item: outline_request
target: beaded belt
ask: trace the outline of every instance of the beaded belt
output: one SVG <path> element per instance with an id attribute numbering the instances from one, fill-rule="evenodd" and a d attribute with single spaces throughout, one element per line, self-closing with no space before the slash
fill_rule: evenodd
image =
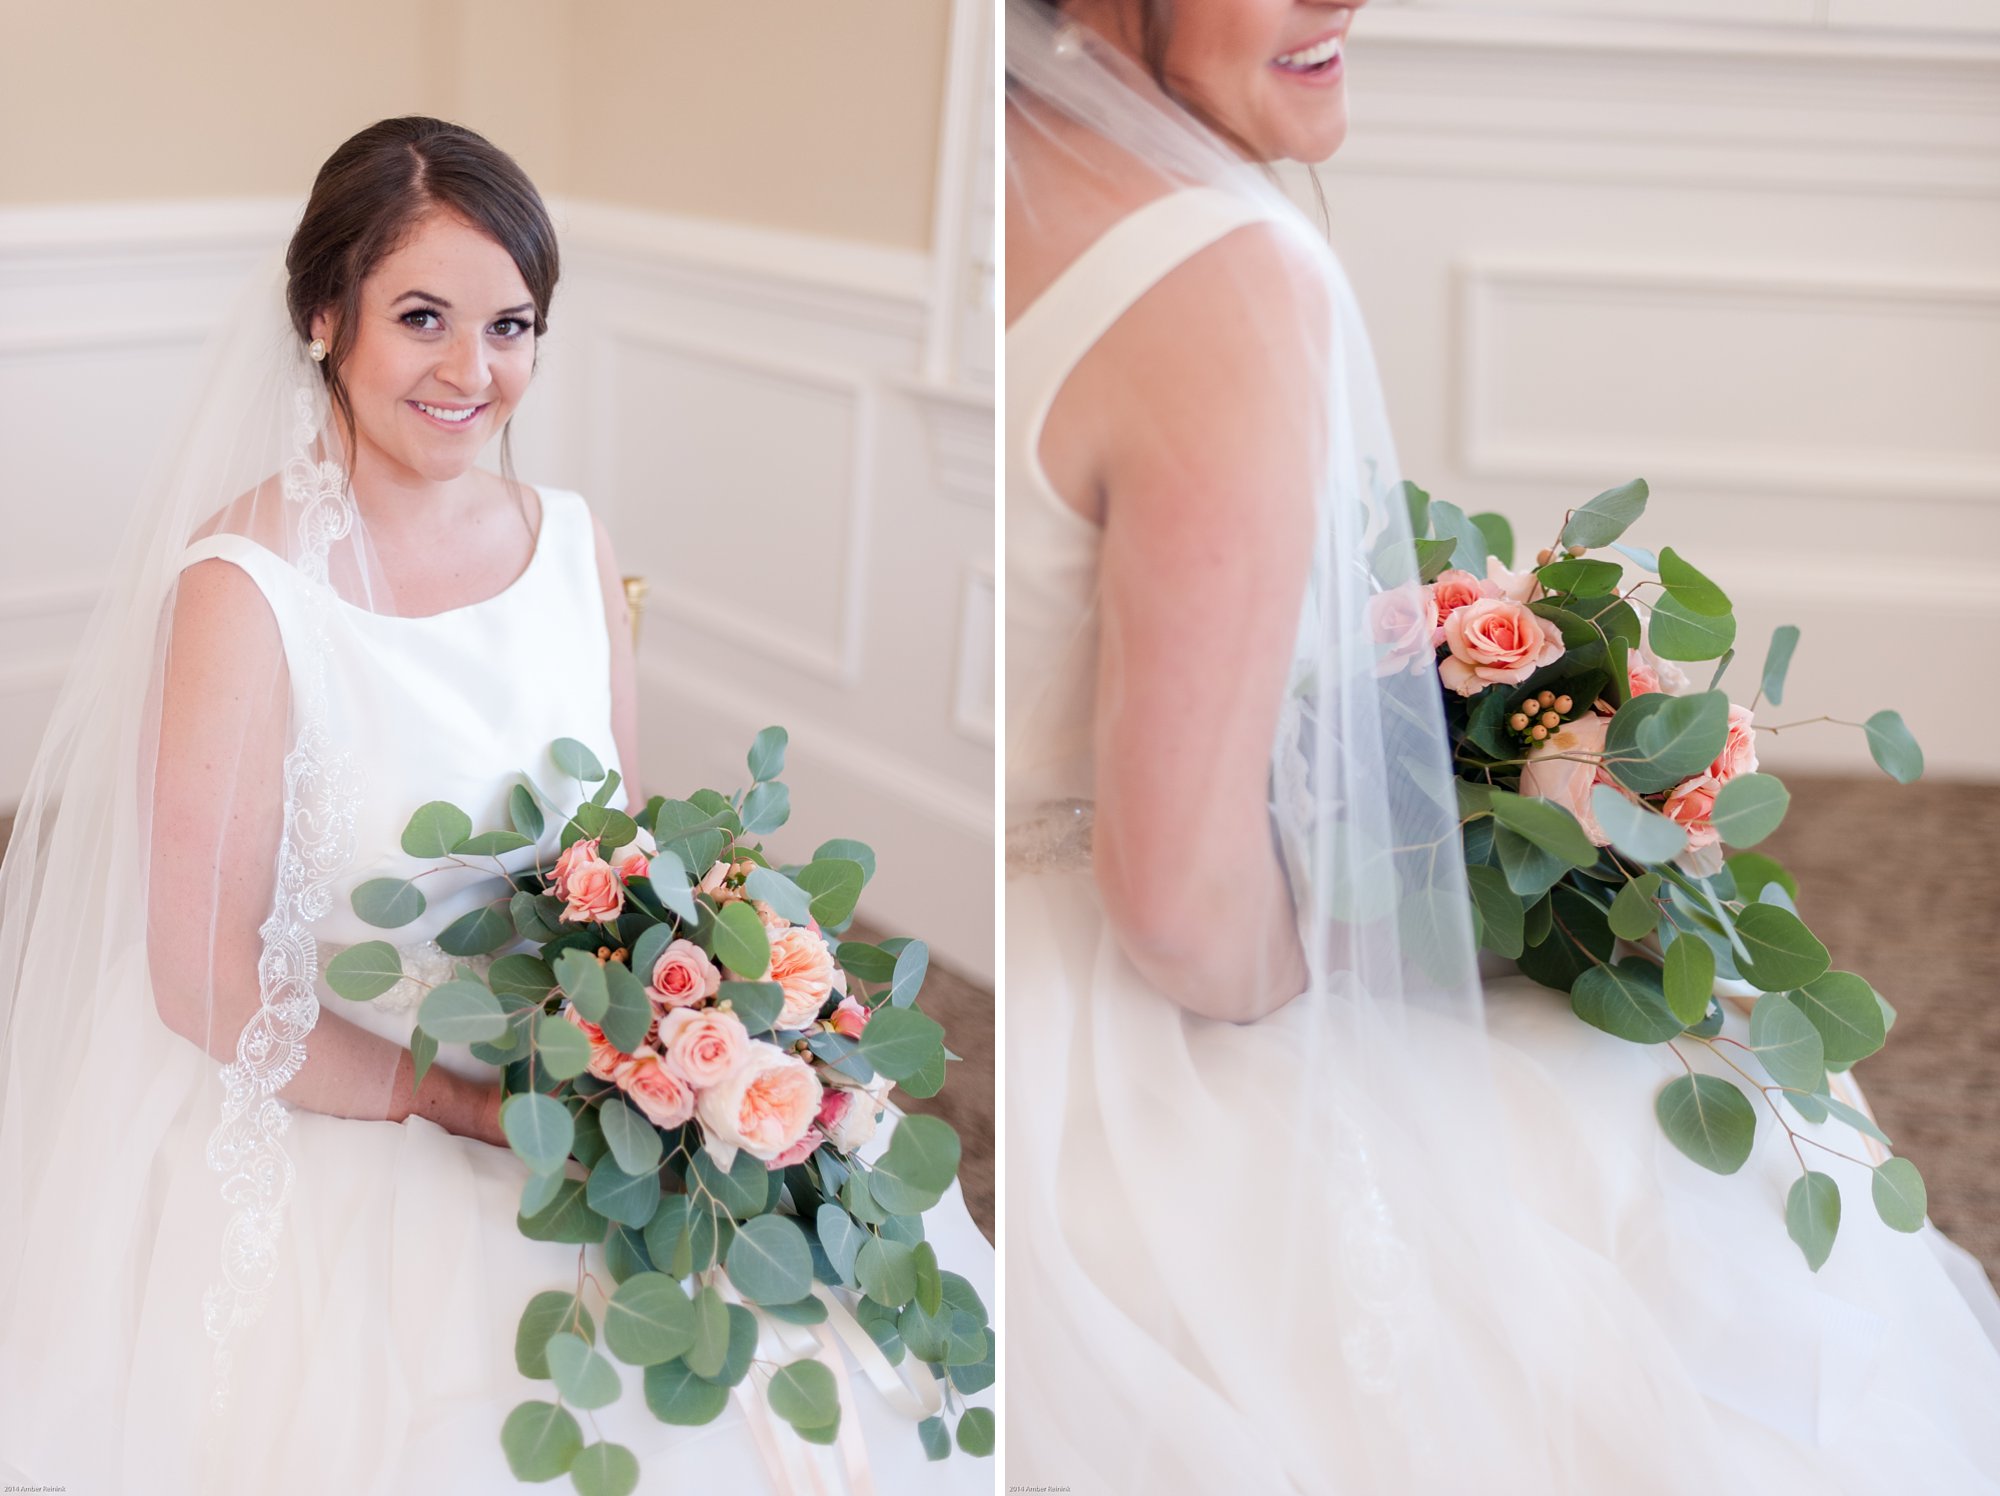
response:
<path id="1" fill-rule="evenodd" d="M 1022 808 L 1020 814 L 1011 816 L 1006 835 L 1006 866 L 1009 877 L 1086 869 L 1091 866 L 1094 802 L 1080 798 L 1043 802 Z"/>

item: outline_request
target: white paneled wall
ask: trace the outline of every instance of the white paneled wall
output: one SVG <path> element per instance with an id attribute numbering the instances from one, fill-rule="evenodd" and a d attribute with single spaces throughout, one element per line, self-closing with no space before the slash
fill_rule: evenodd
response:
<path id="1" fill-rule="evenodd" d="M 1509 515 L 1527 552 L 1549 540 L 1565 507 L 1636 475 L 1653 485 L 1653 507 L 1631 539 L 1675 546 L 1727 588 L 1739 604 L 1739 658 L 1723 684 L 1747 701 L 1774 625 L 1804 629 L 1784 708 L 1759 712 L 1763 723 L 1900 708 L 1926 747 L 1933 773 L 2000 777 L 2000 706 L 1971 663 L 2000 630 L 2000 393 L 2000 0 L 1859 9 L 1821 0 L 1627 0 L 1600 5 L 1459 0 L 1375 0 L 1357 19 L 1350 48 L 1348 144 L 1321 172 L 1336 243 L 1367 315 L 1407 475 L 1444 499 Z M 1869 768 L 1860 734 L 1814 726 L 1763 744 L 1774 767 Z"/>
<path id="2" fill-rule="evenodd" d="M 580 490 L 610 526 L 624 572 L 645 574 L 652 586 L 641 645 L 643 778 L 649 792 L 737 787 L 754 731 L 774 721 L 790 729 L 794 819 L 773 845 L 800 860 L 828 836 L 855 835 L 877 846 L 881 870 L 863 907 L 872 922 L 929 939 L 940 956 L 981 977 L 992 973 L 992 402 L 989 388 L 929 362 L 934 320 L 961 314 L 938 306 L 932 257 L 577 203 L 555 203 L 566 263 L 537 387 L 516 423 L 516 465 L 527 480 Z M 172 417 L 175 385 L 191 377 L 200 341 L 249 267 L 281 245 L 298 205 L 261 201 L 0 210 L 0 721 L 0 808 L 18 798 L 55 690 L 97 590 L 96 570 Z"/>

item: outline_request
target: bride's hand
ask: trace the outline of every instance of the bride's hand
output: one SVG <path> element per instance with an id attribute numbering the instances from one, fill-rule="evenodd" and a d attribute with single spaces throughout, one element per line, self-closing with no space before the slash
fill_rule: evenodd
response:
<path id="1" fill-rule="evenodd" d="M 430 1070 L 413 1097 L 408 1090 L 408 1077 L 413 1074 L 413 1062 L 399 1078 L 398 1122 L 415 1114 L 451 1132 L 504 1148 L 509 1146 L 498 1115 L 505 1095 L 500 1083 L 472 1080 L 437 1066 Z"/>

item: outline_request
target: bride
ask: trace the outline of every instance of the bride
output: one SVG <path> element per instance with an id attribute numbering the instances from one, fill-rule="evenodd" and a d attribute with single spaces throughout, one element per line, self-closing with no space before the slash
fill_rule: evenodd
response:
<path id="1" fill-rule="evenodd" d="M 446 799 L 493 828 L 525 773 L 553 812 L 540 844 L 506 855 L 515 868 L 547 861 L 583 790 L 551 763 L 550 742 L 575 737 L 623 777 L 623 804 L 641 808 L 630 623 L 606 531 L 577 494 L 515 481 L 506 432 L 530 387 L 559 271 L 556 236 L 538 193 L 511 158 L 463 127 L 405 117 L 366 128 L 325 162 L 279 272 L 255 281 L 208 353 L 191 419 L 149 482 L 37 761 L 0 881 L 0 1472 L 75 1492 L 492 1492 L 514 1486 L 500 1437 L 510 1409 L 549 1392 L 517 1367 L 516 1328 L 535 1293 L 614 1283 L 603 1251 L 529 1240 L 515 1224 L 526 1173 L 500 1129 L 501 1071 L 463 1045 L 445 1044 L 418 1088 L 410 1045 L 421 988 L 409 979 L 371 1003 L 345 1002 L 323 980 L 331 956 L 378 933 L 355 917 L 348 893 L 367 878 L 415 871 L 398 838 L 418 805 Z M 585 1417 L 585 1441 L 626 1446 L 648 1491 L 876 1488 L 895 1492 L 987 1489 L 992 1467 L 965 1457 L 929 1463 L 909 1412 L 915 1396 L 864 1337 L 856 1360 L 831 1352 L 846 1391 L 838 1445 L 809 1449 L 746 1395 L 702 1426 L 672 1427 L 647 1411 L 629 1367 L 620 1400 Z M 449 976 L 437 933 L 491 896 L 491 881 L 455 869 L 430 884 L 427 912 L 398 933 L 405 972 Z M 928 1221 L 938 1257 L 991 1302 L 993 1260 L 954 1187 Z M 630 1483 L 577 1474 L 577 1489 L 628 1491 Z M 498 436 L 500 473 L 474 466 Z"/>
<path id="2" fill-rule="evenodd" d="M 1651 1102 L 1679 1062 L 1580 1024 L 1548 988 L 1475 964 L 1436 681 L 1373 668 L 1368 556 L 1408 537 L 1389 427 L 1355 299 L 1321 235 L 1277 190 L 1266 162 L 1324 159 L 1345 136 L 1342 42 L 1359 6 L 1302 0 L 1010 0 L 1007 15 L 1007 592 L 1008 1478 L 1019 1490 L 1580 1493 L 2000 1491 L 2000 1306 L 1973 1261 L 1927 1226 L 1914 1238 L 1856 1219 L 1816 1275 L 1785 1236 L 1778 1207 L 1798 1165 L 1768 1124 L 1740 1179 L 1704 1173 L 1660 1138 Z"/>

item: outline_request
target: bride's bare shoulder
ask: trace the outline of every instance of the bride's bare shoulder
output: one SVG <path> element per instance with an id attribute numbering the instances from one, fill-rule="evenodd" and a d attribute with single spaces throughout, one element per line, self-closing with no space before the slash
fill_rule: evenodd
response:
<path id="1" fill-rule="evenodd" d="M 211 513 L 187 538 L 190 545 L 218 534 L 238 535 L 280 555 L 285 554 L 285 497 L 280 475 L 272 474 Z"/>

